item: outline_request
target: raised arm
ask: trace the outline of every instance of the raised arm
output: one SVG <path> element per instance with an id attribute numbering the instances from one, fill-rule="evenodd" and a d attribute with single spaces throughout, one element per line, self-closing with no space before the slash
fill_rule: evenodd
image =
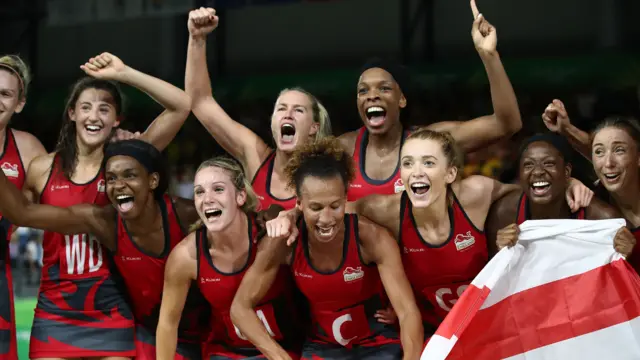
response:
<path id="1" fill-rule="evenodd" d="M 218 18 L 215 14 L 215 10 L 211 8 L 201 8 L 190 12 L 188 21 L 189 37 L 185 78 L 185 90 L 192 100 L 192 111 L 198 119 L 220 145 L 235 158 L 244 164 L 248 177 L 252 177 L 271 150 L 254 132 L 232 119 L 217 102 L 212 96 L 212 91 L 210 77 L 207 66 L 206 55 L 206 47 L 207 35 L 213 31 L 218 25 Z"/>
<path id="2" fill-rule="evenodd" d="M 160 150 L 164 149 L 174 138 L 184 123 L 190 112 L 191 100 L 184 91 L 167 82 L 141 72 L 126 65 L 116 56 L 105 52 L 91 59 L 80 67 L 86 74 L 95 78 L 121 82 L 132 86 L 144 92 L 164 107 L 165 111 L 158 116 L 141 136 L 141 139 L 150 143 Z"/>
<path id="3" fill-rule="evenodd" d="M 174 248 L 168 258 L 165 269 L 162 299 L 158 324 L 156 332 L 156 358 L 159 360 L 173 360 L 176 354 L 178 338 L 178 328 L 191 283 L 197 276 L 197 260 L 196 247 L 195 243 L 196 239 L 195 233 L 191 233 Z"/>
<path id="4" fill-rule="evenodd" d="M 21 159 L 28 176 L 28 173 L 32 163 L 36 158 L 48 155 L 43 145 L 36 137 L 29 133 L 12 129 L 16 142 L 16 144 L 20 153 Z M 27 186 L 23 186 L 23 191 L 25 195 L 32 202 L 37 199 L 37 196 L 29 190 Z"/>
<path id="5" fill-rule="evenodd" d="M 404 271 L 398 245 L 390 233 L 379 226 L 364 218 L 359 218 L 359 231 L 363 249 L 363 254 L 367 262 L 376 262 L 384 288 L 389 297 L 391 304 L 397 315 L 400 327 L 401 342 L 404 352 L 403 360 L 419 359 L 422 350 L 423 338 L 423 328 L 419 311 L 409 282 Z"/>
<path id="6" fill-rule="evenodd" d="M 547 107 L 543 113 L 542 118 L 546 126 L 549 130 L 560 134 L 567 138 L 573 148 L 586 158 L 587 160 L 591 161 L 591 146 L 589 134 L 572 125 L 564 104 L 559 99 L 554 99 Z"/>
<path id="7" fill-rule="evenodd" d="M 291 250 L 287 246 L 284 238 L 274 238 L 266 237 L 261 239 L 255 261 L 247 271 L 237 291 L 231 306 L 231 318 L 233 323 L 247 339 L 269 359 L 291 359 L 287 352 L 271 337 L 256 314 L 254 308 L 266 295 L 274 282 L 281 265 L 286 263 L 286 259 Z"/>
<path id="8" fill-rule="evenodd" d="M 112 221 L 115 216 L 109 216 L 109 208 L 86 204 L 77 205 L 65 208 L 31 203 L 18 188 L 6 178 L 4 172 L 0 171 L 0 211 L 5 218 L 15 225 L 34 228 L 66 234 L 73 234 L 90 233 L 96 235 L 102 241 L 110 239 L 109 230 L 115 226 Z"/>
<path id="9" fill-rule="evenodd" d="M 494 114 L 477 118 L 472 120 L 461 122 L 453 121 L 441 122 L 428 126 L 433 130 L 450 132 L 457 142 L 465 152 L 471 152 L 482 148 L 501 139 L 509 137 L 519 131 L 522 127 L 522 121 L 515 93 L 496 49 L 497 43 L 497 33 L 495 28 L 479 13 L 474 0 L 470 0 L 474 19 L 472 34 L 474 43 L 484 65 L 489 82 Z"/>

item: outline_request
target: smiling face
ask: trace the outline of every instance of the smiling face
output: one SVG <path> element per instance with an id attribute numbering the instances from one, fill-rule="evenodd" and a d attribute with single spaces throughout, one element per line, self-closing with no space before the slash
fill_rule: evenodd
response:
<path id="1" fill-rule="evenodd" d="M 271 121 L 271 126 L 272 134 L 276 142 L 277 148 L 282 151 L 291 152 L 297 147 L 313 138 L 319 129 L 319 124 L 314 121 L 313 105 L 309 96 L 299 91 L 291 90 L 282 93 L 277 99 Z"/>
<path id="2" fill-rule="evenodd" d="M 428 207 L 447 194 L 447 189 L 449 185 L 455 181 L 458 171 L 457 167 L 451 165 L 451 160 L 444 154 L 442 143 L 435 139 L 416 139 L 407 140 L 403 146 L 401 152 L 401 170 L 400 175 L 405 187 L 405 189 L 413 207 L 420 208 L 424 208 Z"/>
<path id="3" fill-rule="evenodd" d="M 80 142 L 87 146 L 92 147 L 100 146 L 106 142 L 113 128 L 119 125 L 117 113 L 117 107 L 113 95 L 108 91 L 102 89 L 90 88 L 86 88 L 80 94 L 72 109 L 68 109 L 68 115 L 70 120 L 75 122 L 77 136 Z"/>
<path id="4" fill-rule="evenodd" d="M 361 118 L 368 131 L 373 134 L 384 134 L 400 122 L 400 109 L 406 107 L 406 100 L 401 90 L 391 74 L 385 70 L 378 68 L 370 68 L 362 73 L 358 82 L 357 91 L 357 99 L 358 111 Z"/>
<path id="5" fill-rule="evenodd" d="M 592 148 L 592 160 L 595 171 L 603 186 L 611 193 L 619 193 L 629 185 L 638 185 L 638 168 L 640 165 L 640 157 L 639 150 L 634 140 L 627 131 L 617 127 L 610 126 L 602 129 L 594 136 Z"/>
<path id="6" fill-rule="evenodd" d="M 335 239 L 344 227 L 344 219 L 346 200 L 346 189 L 342 177 L 338 174 L 330 177 L 322 178 L 309 175 L 304 178 L 300 186 L 300 192 L 298 198 L 298 208 L 302 211 L 307 228 L 308 233 L 313 235 L 316 240 L 323 243 L 327 243 Z"/>
<path id="7" fill-rule="evenodd" d="M 111 202 L 120 214 L 121 217 L 126 220 L 134 219 L 140 216 L 144 209 L 149 197 L 153 197 L 153 191 L 159 186 L 159 174 L 154 172 L 150 174 L 137 160 L 131 157 L 122 155 L 119 155 L 109 158 L 105 167 L 105 175 L 107 187 L 107 194 Z"/>
<path id="8" fill-rule="evenodd" d="M 194 180 L 194 203 L 200 218 L 209 232 L 218 232 L 227 228 L 242 211 L 242 207 L 247 199 L 247 193 L 243 190 L 238 190 L 233 183 L 229 173 L 225 170 L 217 167 L 210 166 L 200 169 L 196 174 Z"/>
<path id="9" fill-rule="evenodd" d="M 6 127 L 14 113 L 17 113 L 21 112 L 25 104 L 25 100 L 20 96 L 21 88 L 20 80 L 16 74 L 7 69 L 0 68 L 0 126 Z"/>
<path id="10" fill-rule="evenodd" d="M 571 164 L 565 164 L 564 158 L 559 150 L 550 144 L 544 141 L 537 141 L 529 144 L 522 154 L 520 161 L 520 181 L 521 185 L 529 199 L 536 204 L 548 204 L 559 199 L 563 199 L 571 173 Z"/>

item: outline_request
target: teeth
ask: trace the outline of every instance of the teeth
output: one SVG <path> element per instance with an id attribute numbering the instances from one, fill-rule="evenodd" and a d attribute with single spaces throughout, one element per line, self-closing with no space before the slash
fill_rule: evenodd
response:
<path id="1" fill-rule="evenodd" d="M 615 178 L 620 174 L 605 174 L 605 177 L 609 179 L 611 179 Z"/>
<path id="2" fill-rule="evenodd" d="M 534 182 L 533 185 L 533 187 L 542 187 L 547 186 L 550 184 L 547 182 Z"/>
<path id="3" fill-rule="evenodd" d="M 428 185 L 424 183 L 415 183 L 410 186 L 416 188 L 421 188 L 428 187 Z"/>
<path id="4" fill-rule="evenodd" d="M 282 127 L 284 129 L 286 128 L 295 129 L 293 125 L 291 124 L 285 123 L 287 124 L 283 124 Z"/>
<path id="5" fill-rule="evenodd" d="M 133 196 L 127 195 L 118 195 L 117 198 L 117 200 L 122 200 L 126 199 L 133 198 Z"/>
<path id="6" fill-rule="evenodd" d="M 92 131 L 98 131 L 102 128 L 99 126 L 91 125 L 87 125 L 86 128 L 87 130 Z"/>
<path id="7" fill-rule="evenodd" d="M 367 113 L 378 112 L 384 112 L 385 110 L 383 108 L 375 106 L 374 106 L 367 109 Z"/>

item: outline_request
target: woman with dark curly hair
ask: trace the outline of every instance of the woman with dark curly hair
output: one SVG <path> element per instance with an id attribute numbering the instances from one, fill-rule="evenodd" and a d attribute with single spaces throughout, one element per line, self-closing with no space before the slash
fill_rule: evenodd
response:
<path id="1" fill-rule="evenodd" d="M 271 337 L 256 315 L 254 309 L 274 281 L 281 265 L 288 264 L 298 289 L 304 294 L 311 307 L 312 329 L 303 348 L 302 359 L 401 359 L 415 359 L 419 358 L 423 337 L 420 315 L 408 281 L 403 269 L 398 245 L 389 232 L 368 220 L 352 214 L 345 214 L 346 196 L 349 183 L 354 177 L 353 159 L 344 150 L 337 139 L 330 137 L 303 146 L 294 152 L 285 169 L 289 185 L 297 194 L 297 206 L 304 216 L 298 225 L 301 230 L 295 248 L 288 247 L 284 238 L 262 242 L 265 251 L 260 252 L 246 274 L 236 294 L 231 309 L 232 321 L 248 339 L 269 358 L 288 359 L 287 354 Z M 399 317 L 401 337 L 393 326 L 378 322 L 374 317 L 375 312 L 386 307 L 385 289 Z"/>

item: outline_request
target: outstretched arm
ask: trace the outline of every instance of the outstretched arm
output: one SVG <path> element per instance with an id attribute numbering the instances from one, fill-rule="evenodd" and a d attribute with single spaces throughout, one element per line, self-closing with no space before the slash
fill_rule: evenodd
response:
<path id="1" fill-rule="evenodd" d="M 191 100 L 184 91 L 167 82 L 141 72 L 126 65 L 116 56 L 105 52 L 91 59 L 81 67 L 88 75 L 99 79 L 112 80 L 128 84 L 146 93 L 166 109 L 154 120 L 140 138 L 152 144 L 161 151 L 173 140 L 189 115 L 191 108 Z"/>
<path id="2" fill-rule="evenodd" d="M 175 356 L 176 352 L 178 337 L 178 328 L 191 282 L 196 278 L 197 270 L 195 239 L 195 234 L 193 233 L 186 237 L 170 254 L 165 267 L 164 283 L 160 313 L 156 334 L 157 339 L 156 356 L 157 360 L 173 360 Z"/>
<path id="3" fill-rule="evenodd" d="M 519 131 L 522 127 L 522 121 L 515 93 L 496 49 L 497 43 L 497 33 L 495 28 L 479 13 L 474 0 L 471 0 L 472 11 L 475 20 L 472 29 L 472 35 L 475 46 L 483 62 L 489 81 L 494 114 L 477 118 L 472 120 L 461 122 L 452 121 L 436 123 L 428 127 L 434 130 L 450 132 L 457 142 L 465 152 L 475 151 L 501 139 L 509 137 Z"/>
<path id="4" fill-rule="evenodd" d="M 65 208 L 31 203 L 16 186 L 6 178 L 4 172 L 0 171 L 0 212 L 11 222 L 16 225 L 46 230 L 66 234 L 90 233 L 96 235 L 102 241 L 109 238 L 108 231 L 111 227 L 113 216 L 109 216 L 108 208 L 87 204 L 77 205 Z"/>
<path id="5" fill-rule="evenodd" d="M 271 150 L 254 132 L 231 118 L 212 96 L 212 91 L 210 77 L 207 66 L 206 55 L 206 47 L 207 35 L 213 31 L 218 25 L 218 19 L 213 8 L 201 8 L 190 12 L 188 21 L 189 37 L 185 78 L 185 90 L 192 99 L 192 111 L 198 119 L 220 145 L 229 153 L 243 164 L 248 177 L 252 177 Z"/>
<path id="6" fill-rule="evenodd" d="M 275 238 L 265 237 L 260 240 L 259 249 L 254 262 L 247 271 L 237 291 L 231 306 L 231 318 L 234 325 L 269 359 L 291 359 L 287 353 L 269 334 L 256 314 L 254 308 L 268 292 L 275 280 L 281 264 L 285 263 L 290 250 L 287 246 L 284 238 Z"/>
<path id="7" fill-rule="evenodd" d="M 359 218 L 359 230 L 365 257 L 367 261 L 376 263 L 385 290 L 398 317 L 400 328 L 401 341 L 404 352 L 404 360 L 419 359 L 422 350 L 423 338 L 423 328 L 420 314 L 410 284 L 404 271 L 398 245 L 390 233 L 379 226 L 363 218 Z"/>

